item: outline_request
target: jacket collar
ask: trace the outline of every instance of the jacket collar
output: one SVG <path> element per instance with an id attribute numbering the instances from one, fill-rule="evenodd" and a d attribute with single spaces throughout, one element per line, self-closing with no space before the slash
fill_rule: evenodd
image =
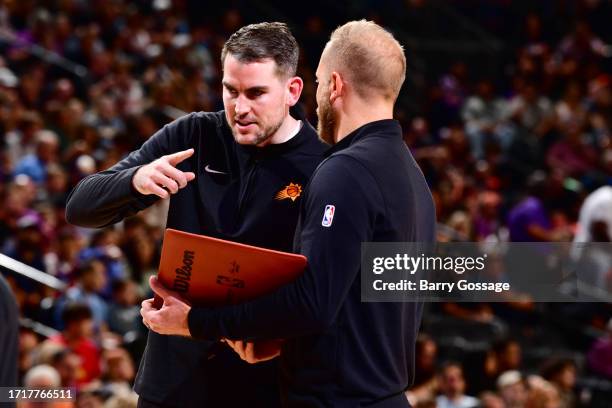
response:
<path id="1" fill-rule="evenodd" d="M 385 119 L 367 123 L 356 129 L 326 151 L 324 155 L 326 157 L 346 148 L 365 137 L 376 134 L 390 134 L 395 135 L 397 134 L 402 135 L 402 131 L 400 123 L 396 120 L 390 119 Z"/>

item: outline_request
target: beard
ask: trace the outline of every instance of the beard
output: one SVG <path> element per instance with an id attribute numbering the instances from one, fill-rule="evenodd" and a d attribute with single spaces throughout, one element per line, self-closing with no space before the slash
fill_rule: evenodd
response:
<path id="1" fill-rule="evenodd" d="M 323 98 L 323 101 L 318 103 L 317 116 L 318 118 L 317 131 L 321 139 L 331 145 L 335 143 L 335 139 L 334 135 L 337 122 L 336 117 L 327 98 Z"/>
<path id="2" fill-rule="evenodd" d="M 235 141 L 240 144 L 249 145 L 259 145 L 274 136 L 275 134 L 282 125 L 285 118 L 282 114 L 277 120 L 270 124 L 262 128 L 260 126 L 258 121 L 257 125 L 259 129 L 256 133 L 252 134 L 242 134 L 236 129 L 235 124 L 235 120 L 231 126 L 231 130 Z M 228 123 L 232 123 L 229 118 L 226 112 L 226 118 Z"/>

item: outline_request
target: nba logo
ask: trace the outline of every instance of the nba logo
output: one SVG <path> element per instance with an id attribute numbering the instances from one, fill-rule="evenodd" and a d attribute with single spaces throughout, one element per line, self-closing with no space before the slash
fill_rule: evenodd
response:
<path id="1" fill-rule="evenodd" d="M 330 227 L 332 224 L 335 210 L 335 206 L 333 205 L 326 205 L 322 221 L 322 226 L 326 227 Z"/>

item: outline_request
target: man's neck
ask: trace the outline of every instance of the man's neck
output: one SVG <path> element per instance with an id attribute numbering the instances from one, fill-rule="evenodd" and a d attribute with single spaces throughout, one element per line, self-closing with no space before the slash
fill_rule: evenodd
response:
<path id="1" fill-rule="evenodd" d="M 346 114 L 341 114 L 338 123 L 337 136 L 335 142 L 338 142 L 350 134 L 355 130 L 369 123 L 381 120 L 389 119 L 393 118 L 393 104 L 373 104 L 370 106 L 363 103 L 358 103 L 348 108 Z"/>
<path id="2" fill-rule="evenodd" d="M 275 133 L 269 140 L 269 142 L 264 145 L 275 144 L 279 144 L 287 142 L 299 133 L 300 125 L 301 127 L 300 121 L 294 118 L 290 115 L 287 116 L 279 128 Z"/>

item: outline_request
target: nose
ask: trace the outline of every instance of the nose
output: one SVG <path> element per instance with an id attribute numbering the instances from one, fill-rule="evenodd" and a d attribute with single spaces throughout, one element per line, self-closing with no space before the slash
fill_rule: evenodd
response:
<path id="1" fill-rule="evenodd" d="M 235 107 L 235 112 L 237 116 L 242 116 L 248 113 L 250 109 L 250 106 L 248 102 L 244 96 L 240 95 L 236 100 Z"/>

